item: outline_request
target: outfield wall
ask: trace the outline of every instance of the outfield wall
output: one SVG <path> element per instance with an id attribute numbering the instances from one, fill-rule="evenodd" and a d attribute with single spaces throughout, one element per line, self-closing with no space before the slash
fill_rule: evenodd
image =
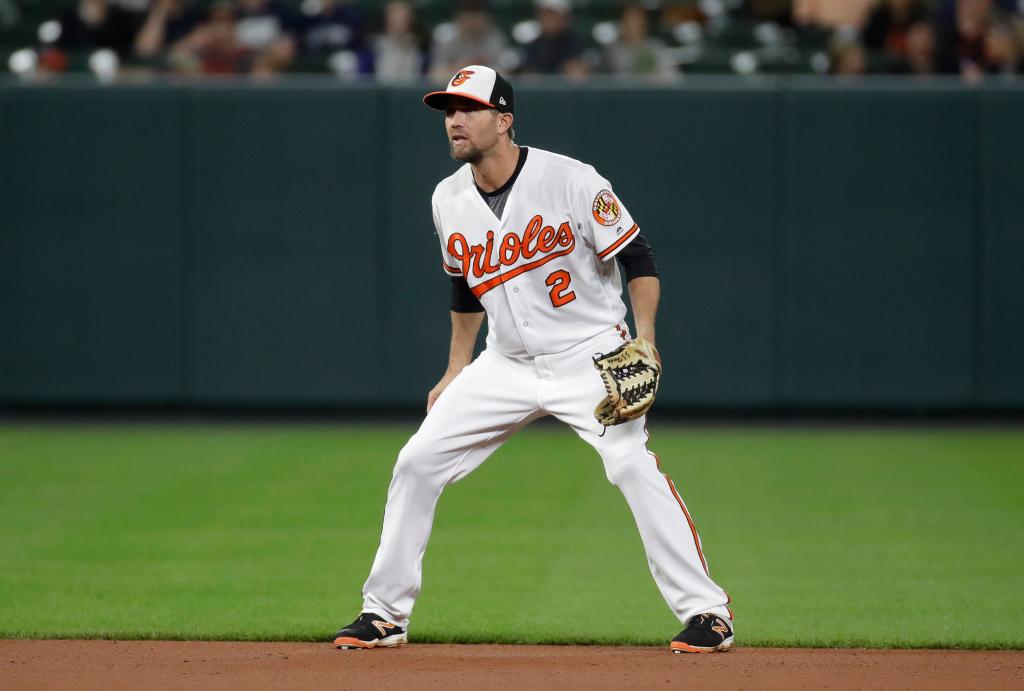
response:
<path id="1" fill-rule="evenodd" d="M 452 170 L 438 115 L 419 105 L 421 89 L 342 88 L 331 82 L 304 82 L 275 86 L 0 86 L 0 403 L 17 404 L 326 405 L 417 406 L 444 368 L 448 338 L 447 279 L 441 274 L 428 203 L 433 184 Z M 658 341 L 668 367 L 660 405 L 691 408 L 1024 409 L 1024 88 L 885 82 L 848 86 L 795 80 L 759 83 L 699 81 L 677 90 L 522 85 L 518 92 L 517 139 L 585 159 L 610 179 L 655 247 L 664 284 Z"/>

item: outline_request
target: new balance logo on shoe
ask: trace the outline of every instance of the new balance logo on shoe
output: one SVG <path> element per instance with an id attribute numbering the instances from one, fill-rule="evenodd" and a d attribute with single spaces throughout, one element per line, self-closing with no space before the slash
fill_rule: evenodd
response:
<path id="1" fill-rule="evenodd" d="M 382 637 L 387 636 L 387 630 L 394 629 L 395 625 L 387 622 L 378 620 L 375 620 L 370 623 L 375 627 Z"/>

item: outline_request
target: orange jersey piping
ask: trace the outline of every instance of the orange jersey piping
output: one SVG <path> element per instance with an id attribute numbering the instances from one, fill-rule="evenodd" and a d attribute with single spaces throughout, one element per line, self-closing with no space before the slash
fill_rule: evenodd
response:
<path id="1" fill-rule="evenodd" d="M 607 256 L 629 240 L 638 230 L 638 225 L 634 224 L 625 234 L 604 250 L 599 253 L 598 257 L 603 260 Z"/>

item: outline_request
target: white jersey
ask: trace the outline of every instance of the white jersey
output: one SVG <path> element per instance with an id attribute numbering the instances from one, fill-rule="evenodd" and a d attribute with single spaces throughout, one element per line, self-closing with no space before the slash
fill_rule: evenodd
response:
<path id="1" fill-rule="evenodd" d="M 612 258 L 638 234 L 639 229 L 608 183 L 592 166 L 567 157 L 530 147 L 526 162 L 512 186 L 501 219 L 497 218 L 476 188 L 469 163 L 437 185 L 432 198 L 434 224 L 441 244 L 443 269 L 449 276 L 464 276 L 488 314 L 487 347 L 509 356 L 534 356 L 559 353 L 623 322 L 626 313 L 619 270 Z"/>

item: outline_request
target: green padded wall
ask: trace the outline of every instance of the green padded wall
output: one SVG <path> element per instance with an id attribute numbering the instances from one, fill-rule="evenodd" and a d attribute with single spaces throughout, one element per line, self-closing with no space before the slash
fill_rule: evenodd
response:
<path id="1" fill-rule="evenodd" d="M 292 92 L 269 89 L 200 89 L 187 94 L 190 188 L 188 242 L 192 275 L 189 391 L 199 402 L 282 404 L 343 403 L 360 390 L 374 390 L 382 352 L 372 344 L 381 312 L 375 286 L 379 256 L 386 244 L 380 233 L 381 158 L 389 145 L 378 134 L 379 102 L 373 91 L 324 89 Z"/>
<path id="2" fill-rule="evenodd" d="M 978 99 L 968 92 L 939 93 L 898 90 L 796 90 L 787 94 L 784 115 L 787 156 L 779 165 L 784 176 L 785 234 L 781 241 L 785 258 L 784 355 L 784 400 L 799 404 L 970 406 L 973 392 L 973 243 L 977 169 Z"/>
<path id="3" fill-rule="evenodd" d="M 987 183 L 983 221 L 978 238 L 979 251 L 985 262 L 984 279 L 981 283 L 986 311 L 983 360 L 984 402 L 995 406 L 1024 407 L 1024 204 L 1024 128 L 1024 91 L 994 91 L 986 95 L 986 116 L 984 146 L 985 162 L 984 179 Z"/>
<path id="4" fill-rule="evenodd" d="M 449 280 L 442 273 L 429 208 L 432 187 L 457 167 L 448 157 L 440 114 L 421 107 L 421 88 L 383 89 L 306 80 L 282 83 L 110 87 L 0 84 L 0 403 L 224 406 L 361 405 L 417 409 L 446 366 Z M 1000 86 L 966 90 L 954 84 L 837 86 L 833 83 L 703 81 L 675 90 L 522 83 L 517 93 L 517 140 L 591 162 L 611 182 L 655 247 L 664 287 L 658 341 L 668 366 L 660 405 L 691 408 L 1024 409 L 1024 243 L 1018 203 L 1024 196 L 1024 89 Z"/>
<path id="5" fill-rule="evenodd" d="M 74 88 L 0 89 L 0 399 L 15 402 L 52 402 L 181 401 L 186 391 L 181 375 L 185 344 L 182 339 L 183 259 L 181 252 L 183 150 L 181 100 L 174 91 L 159 90 Z"/>

